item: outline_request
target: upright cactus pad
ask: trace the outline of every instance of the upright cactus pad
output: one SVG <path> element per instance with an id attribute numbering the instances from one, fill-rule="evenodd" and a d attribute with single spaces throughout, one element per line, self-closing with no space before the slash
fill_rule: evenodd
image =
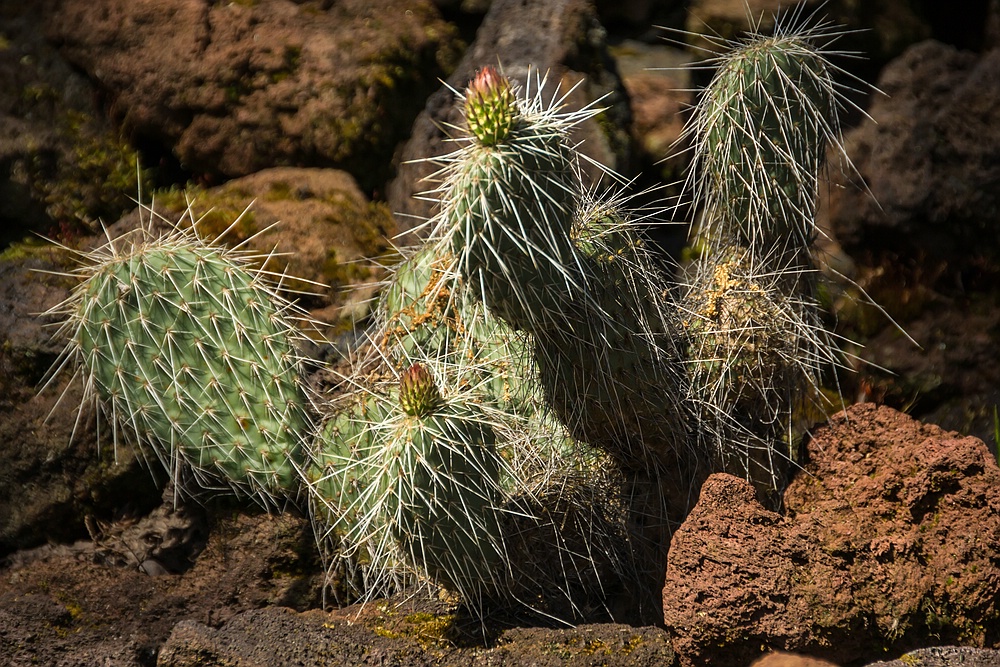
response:
<path id="1" fill-rule="evenodd" d="M 230 486 L 265 500 L 295 493 L 301 446 L 310 431 L 309 402 L 300 377 L 300 361 L 293 345 L 298 333 L 289 317 L 290 305 L 277 294 L 246 255 L 202 242 L 193 231 L 175 230 L 157 238 L 142 229 L 112 241 L 87 257 L 89 263 L 79 271 L 84 279 L 63 308 L 70 316 L 65 326 L 72 338 L 66 354 L 80 363 L 87 382 L 120 429 L 128 430 L 172 470 L 188 465 L 198 481 L 207 487 Z"/>
<path id="2" fill-rule="evenodd" d="M 669 331 L 667 281 L 647 255 L 629 216 L 614 202 L 596 203 L 583 183 L 576 150 L 567 137 L 570 129 L 595 113 L 590 109 L 563 113 L 557 99 L 511 95 L 509 82 L 490 71 L 483 71 L 470 85 L 463 102 L 472 135 L 467 146 L 444 159 L 441 207 L 435 234 L 437 242 L 450 242 L 460 272 L 472 295 L 481 298 L 488 312 L 531 335 L 546 401 L 575 437 L 608 450 L 630 465 L 648 465 L 667 450 L 683 446 L 685 430 L 677 406 L 677 371 L 669 367 L 676 359 Z M 499 134 L 481 132 L 482 118 L 496 116 L 500 107 L 514 114 L 509 131 Z"/>
<path id="3" fill-rule="evenodd" d="M 814 219 L 819 177 L 828 144 L 839 145 L 838 94 L 831 76 L 833 68 L 814 42 L 823 30 L 809 31 L 780 21 L 775 36 L 753 35 L 719 58 L 717 72 L 698 106 L 687 131 L 694 145 L 693 181 L 689 185 L 701 210 L 700 241 L 718 249 L 737 245 L 748 248 L 759 258 L 774 257 L 787 264 L 795 258 L 801 263 L 815 234 Z"/>
<path id="4" fill-rule="evenodd" d="M 494 590 L 506 579 L 500 531 L 501 471 L 504 466 L 496 451 L 496 437 L 491 421 L 467 394 L 443 397 L 428 368 L 414 363 L 394 387 L 383 385 L 348 396 L 313 447 L 312 464 L 306 468 L 314 516 L 320 536 L 335 536 L 342 558 L 351 559 L 365 570 L 366 583 L 377 590 L 391 588 L 397 576 L 405 576 L 406 567 L 472 599 Z"/>
<path id="5" fill-rule="evenodd" d="M 672 315 L 669 311 L 668 280 L 654 263 L 633 223 L 619 201 L 595 201 L 582 206 L 574 223 L 572 236 L 587 285 L 568 305 L 564 324 L 534 337 L 539 373 L 549 404 L 577 438 L 609 451 L 627 466 L 642 467 L 672 460 L 678 450 L 686 449 L 686 430 L 679 404 L 681 375 L 676 365 L 680 354 L 674 347 Z"/>
<path id="6" fill-rule="evenodd" d="M 687 358 L 687 405 L 698 441 L 714 454 L 719 468 L 747 477 L 763 491 L 775 491 L 795 451 L 801 427 L 796 424 L 804 406 L 817 397 L 822 373 L 836 364 L 838 352 L 823 327 L 814 294 L 815 274 L 812 246 L 815 239 L 818 188 L 827 151 L 841 151 L 838 111 L 845 102 L 833 80 L 835 69 L 821 45 L 829 31 L 824 24 L 804 28 L 796 11 L 779 19 L 773 35 L 753 34 L 736 43 L 723 43 L 727 51 L 713 62 L 718 68 L 686 128 L 694 153 L 687 189 L 697 212 L 696 239 L 699 255 L 688 271 L 679 301 Z"/>
<path id="7" fill-rule="evenodd" d="M 472 133 L 470 141 L 456 153 L 444 157 L 442 209 L 436 236 L 450 238 L 457 265 L 473 293 L 480 295 L 490 310 L 516 328 L 531 332 L 559 324 L 567 297 L 580 288 L 581 279 L 569 235 L 579 191 L 578 156 L 565 137 L 573 125 L 594 112 L 588 109 L 574 114 L 560 114 L 543 103 L 539 92 L 545 82 L 538 82 L 539 94 L 520 99 L 508 79 L 486 67 L 471 84 L 465 98 L 466 119 Z"/>
<path id="8" fill-rule="evenodd" d="M 496 436 L 485 415 L 477 410 L 475 404 L 465 400 L 441 402 L 433 379 L 424 367 L 415 364 L 404 376 L 400 385 L 400 398 L 405 416 L 396 425 L 386 444 L 391 483 L 395 483 L 399 500 L 398 516 L 392 524 L 395 537 L 406 553 L 435 580 L 471 598 L 496 590 L 506 578 L 499 513 L 501 464 L 496 452 Z"/>

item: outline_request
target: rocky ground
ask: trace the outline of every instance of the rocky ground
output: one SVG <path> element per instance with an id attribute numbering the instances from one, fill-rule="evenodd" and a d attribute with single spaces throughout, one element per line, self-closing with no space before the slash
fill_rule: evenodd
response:
<path id="1" fill-rule="evenodd" d="M 32 233 L 84 250 L 97 244 L 100 219 L 115 232 L 135 226 L 136 150 L 159 212 L 174 220 L 193 196 L 205 228 L 219 233 L 255 199 L 230 240 L 241 241 L 283 220 L 255 240 L 258 250 L 288 252 L 277 267 L 322 285 L 303 303 L 335 342 L 348 344 L 379 272 L 355 260 L 391 253 L 388 237 L 411 231 L 431 209 L 415 195 L 432 168 L 416 161 L 448 150 L 444 125 L 455 120 L 451 87 L 462 88 L 479 65 L 499 62 L 517 78 L 531 65 L 576 88 L 572 105 L 605 96 L 606 114 L 580 131 L 584 152 L 647 188 L 682 176 L 683 157 L 664 161 L 700 75 L 671 69 L 695 59 L 701 40 L 676 31 L 733 35 L 746 25 L 744 2 L 558 2 L 379 0 L 362 2 L 54 0 L 0 8 L 0 460 L 0 664 L 151 666 L 328 664 L 639 665 L 982 665 L 1000 664 L 1000 416 L 1000 1 L 980 0 L 963 8 L 918 1 L 827 2 L 821 10 L 853 30 L 837 44 L 868 58 L 839 60 L 861 111 L 849 113 L 844 148 L 856 171 L 833 169 L 821 216 L 831 319 L 859 361 L 840 381 L 845 408 L 814 429 L 779 513 L 760 505 L 745 481 L 713 474 L 669 545 L 661 616 L 649 625 L 621 625 L 597 616 L 572 629 L 497 612 L 483 628 L 446 599 L 415 592 L 365 605 L 331 604 L 310 524 L 294 506 L 269 513 L 217 497 L 178 504 L 157 461 L 145 461 L 80 404 L 80 388 L 66 377 L 46 375 L 62 346 L 45 312 L 69 296 L 72 257 Z M 334 363 L 342 346 L 307 351 Z M 779 3 L 756 0 L 749 7 L 766 15 Z M 668 250 L 679 240 L 672 231 L 660 239 Z"/>

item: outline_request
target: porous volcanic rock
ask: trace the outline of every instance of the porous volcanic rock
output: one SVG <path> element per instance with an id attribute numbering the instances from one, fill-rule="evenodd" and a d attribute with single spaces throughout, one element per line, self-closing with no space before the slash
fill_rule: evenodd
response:
<path id="1" fill-rule="evenodd" d="M 817 430 L 808 445 L 808 462 L 784 493 L 785 515 L 768 511 L 758 503 L 749 484 L 732 476 L 714 475 L 704 484 L 700 501 L 673 538 L 669 552 L 664 595 L 665 621 L 683 665 L 745 665 L 766 649 L 793 651 L 845 664 L 931 645 L 951 643 L 994 648 L 1000 639 L 1000 469 L 982 441 L 923 424 L 890 408 L 860 403 L 839 414 Z"/>
<path id="2" fill-rule="evenodd" d="M 866 667 L 995 667 L 1000 664 L 1000 651 L 995 650 L 966 647 L 932 647 L 924 649 L 919 649 L 909 652 L 895 660 L 871 663 Z"/>
<path id="3" fill-rule="evenodd" d="M 845 135 L 845 149 L 857 170 L 857 174 L 834 173 L 835 186 L 827 190 L 828 209 L 820 212 L 819 225 L 829 230 L 853 261 L 846 273 L 920 346 L 915 345 L 875 309 L 863 305 L 867 299 L 845 299 L 837 309 L 839 333 L 864 345 L 862 374 L 867 395 L 933 423 L 979 437 L 995 448 L 994 410 L 1000 399 L 1000 369 L 997 353 L 1000 336 L 1000 233 L 1000 189 L 1000 49 L 979 55 L 934 41 L 925 41 L 912 47 L 886 67 L 877 84 L 886 94 L 873 97 L 868 119 Z M 860 295 L 855 285 L 846 290 Z"/>
<path id="4" fill-rule="evenodd" d="M 876 85 L 886 96 L 876 96 L 867 112 L 871 117 L 845 136 L 845 147 L 858 173 L 830 191 L 829 225 L 848 253 L 862 261 L 873 262 L 887 254 L 895 265 L 915 261 L 929 268 L 940 262 L 949 264 L 948 276 L 988 263 L 995 267 L 1000 258 L 1000 236 L 996 232 L 1000 217 L 1000 64 L 1000 50 L 995 49 L 980 56 L 934 41 L 925 41 L 911 47 L 884 69 Z"/>
<path id="5" fill-rule="evenodd" d="M 289 512 L 279 515 L 235 513 L 220 507 L 206 513 L 197 560 L 178 573 L 147 565 L 139 568 L 132 557 L 115 558 L 115 550 L 122 556 L 138 545 L 130 539 L 133 527 L 145 526 L 146 549 L 157 539 L 173 542 L 172 528 L 186 511 L 167 504 L 148 518 L 135 523 L 119 522 L 109 528 L 101 545 L 85 542 L 17 552 L 0 564 L 0 660 L 5 667 L 26 667 L 30 665 L 148 667 L 155 664 L 160 647 L 181 620 L 218 626 L 246 611 L 269 605 L 302 609 L 317 604 L 320 579 L 312 532 L 306 520 Z"/>
<path id="6" fill-rule="evenodd" d="M 455 30 L 442 20 L 430 0 L 346 0 L 333 3 L 298 3 L 290 1 L 205 3 L 182 0 L 63 0 L 49 18 L 48 34 L 66 57 L 97 81 L 107 98 L 111 113 L 139 143 L 159 147 L 194 173 L 235 177 L 277 165 L 334 166 L 350 171 L 369 193 L 385 182 L 395 145 L 405 137 L 424 100 L 458 57 Z"/>
<path id="7" fill-rule="evenodd" d="M 374 664 L 502 667 L 517 665 L 554 666 L 565 665 L 613 667 L 617 665 L 669 667 L 677 663 L 667 636 L 661 629 L 649 627 L 639 628 L 615 624 L 584 625 L 572 629 L 516 628 L 503 632 L 494 648 L 478 646 L 456 635 L 455 617 L 444 610 L 434 610 L 432 604 L 409 601 L 403 609 L 390 602 L 327 612 L 315 610 L 299 614 L 284 608 L 268 608 L 241 613 L 218 629 L 193 621 L 183 621 L 177 625 L 160 651 L 157 667 L 193 667 L 206 664 L 254 665 L 261 667 L 281 667 L 292 663 L 305 666 Z"/>

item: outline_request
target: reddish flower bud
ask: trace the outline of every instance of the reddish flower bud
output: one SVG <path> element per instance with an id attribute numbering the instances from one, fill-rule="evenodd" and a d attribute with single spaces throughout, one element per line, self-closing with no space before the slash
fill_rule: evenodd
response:
<path id="1" fill-rule="evenodd" d="M 510 132 L 517 110 L 516 100 L 508 78 L 500 74 L 491 66 L 486 66 L 479 71 L 467 89 L 465 100 L 465 114 L 470 132 L 485 146 L 493 146 L 505 141 Z"/>
<path id="2" fill-rule="evenodd" d="M 402 409 L 407 415 L 419 417 L 427 415 L 435 409 L 441 399 L 440 393 L 432 375 L 428 369 L 419 363 L 415 363 L 404 373 L 400 381 L 400 391 L 399 398 Z"/>

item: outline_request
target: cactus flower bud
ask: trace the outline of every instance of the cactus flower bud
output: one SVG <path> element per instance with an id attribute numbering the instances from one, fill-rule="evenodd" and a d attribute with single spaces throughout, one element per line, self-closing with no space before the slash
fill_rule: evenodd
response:
<path id="1" fill-rule="evenodd" d="M 432 375 L 428 369 L 419 363 L 414 363 L 401 377 L 399 397 L 401 408 L 409 416 L 420 417 L 429 414 L 438 404 L 441 398 L 440 393 Z"/>
<path id="2" fill-rule="evenodd" d="M 498 73 L 494 67 L 486 66 L 479 71 L 467 89 L 465 100 L 465 115 L 470 131 L 480 143 L 486 146 L 494 146 L 506 140 L 510 132 L 517 110 L 515 97 L 508 78 Z"/>

